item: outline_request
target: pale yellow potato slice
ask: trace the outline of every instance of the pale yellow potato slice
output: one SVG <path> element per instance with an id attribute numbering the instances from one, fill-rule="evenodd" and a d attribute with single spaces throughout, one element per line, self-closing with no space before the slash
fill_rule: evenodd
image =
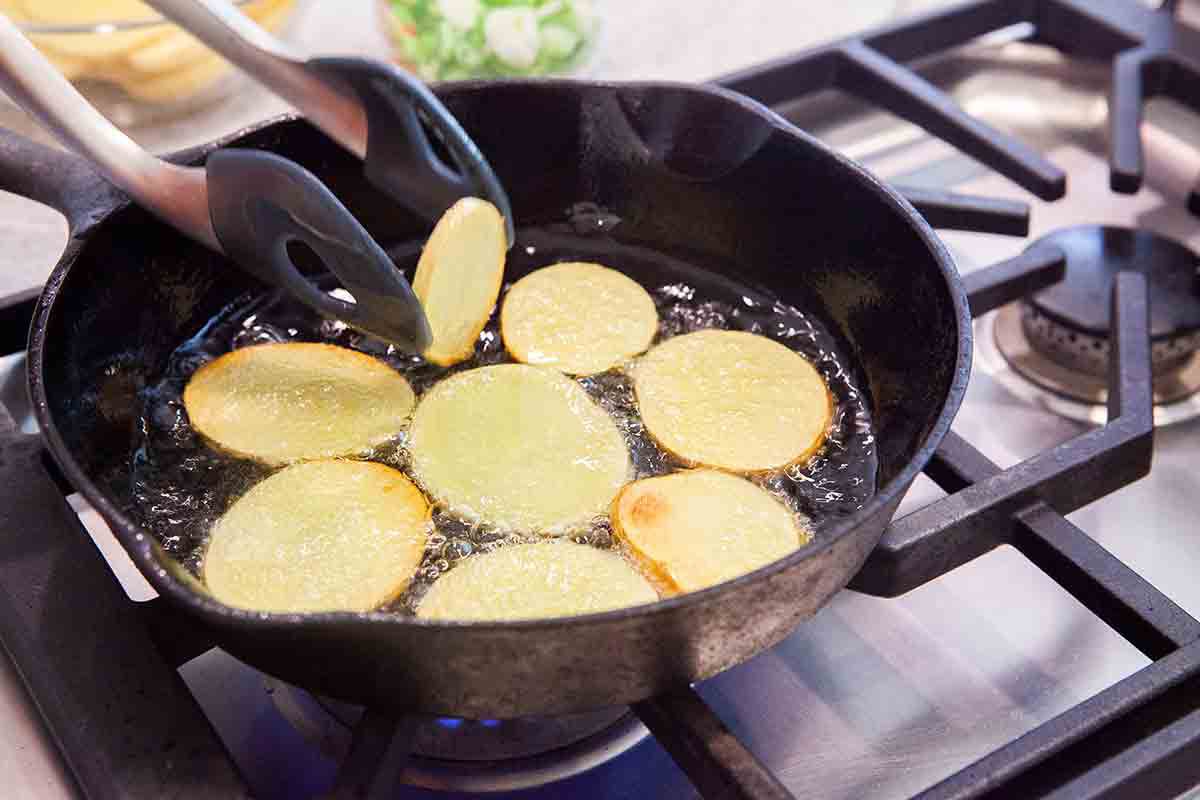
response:
<path id="1" fill-rule="evenodd" d="M 503 364 L 462 372 L 444 380 L 424 395 L 414 414 L 408 437 L 413 474 L 430 494 L 456 514 L 467 519 L 490 522 L 507 529 L 558 532 L 605 512 L 619 488 L 629 478 L 630 464 L 626 443 L 613 420 L 573 381 L 549 369 L 517 364 Z"/>
<path id="2" fill-rule="evenodd" d="M 23 8 L 26 19 L 49 24 L 80 24 L 148 20 L 159 16 L 154 10 L 139 0 L 88 0 L 84 2 L 80 0 L 17 0 L 14 4 Z"/>
<path id="3" fill-rule="evenodd" d="M 688 463 L 745 472 L 775 470 L 809 458 L 823 443 L 833 409 L 832 397 L 817 370 L 800 355 L 777 342 L 755 334 L 737 331 L 705 330 L 672 338 L 651 350 L 634 368 L 636 396 L 646 428 L 662 447 Z"/>
<path id="4" fill-rule="evenodd" d="M 599 264 L 583 262 L 570 262 L 551 265 L 535 271 L 516 282 L 506 294 L 501 313 L 501 330 L 506 348 L 517 361 L 551 367 L 573 375 L 587 375 L 603 372 L 648 349 L 657 330 L 658 316 L 653 300 L 641 285 L 619 272 Z"/>
<path id="5" fill-rule="evenodd" d="M 457 201 L 439 220 L 424 247 L 414 277 L 413 288 L 427 315 L 433 334 L 433 342 L 424 354 L 426 359 L 438 365 L 450 365 L 471 357 L 478 336 L 491 314 L 500 291 L 506 251 L 506 237 L 503 217 L 493 205 L 485 200 L 469 197 Z"/>
<path id="6" fill-rule="evenodd" d="M 128 52 L 152 43 L 170 34 L 173 28 L 164 24 L 154 24 L 147 26 L 104 33 L 48 33 L 31 35 L 30 39 L 39 48 L 51 53 L 87 60 L 98 67 L 106 69 L 111 65 L 113 60 Z"/>
<path id="7" fill-rule="evenodd" d="M 365 452 L 399 434 L 415 403 L 415 394 L 404 377 L 383 362 L 359 352 L 326 344 L 296 342 L 245 347 L 224 355 L 198 369 L 186 386 L 182 397 L 192 426 L 223 449 L 271 464 Z"/>
<path id="8" fill-rule="evenodd" d="M 171 73 L 180 71 L 196 63 L 215 57 L 213 51 L 186 32 L 172 27 L 165 35 L 153 41 L 124 53 L 124 60 L 131 72 L 154 73 Z"/>
<path id="9" fill-rule="evenodd" d="M 93 73 L 94 60 L 87 58 L 80 58 L 64 54 L 43 46 L 36 40 L 40 37 L 30 36 L 32 42 L 61 74 L 69 80 L 75 80 L 86 77 L 92 78 L 96 77 Z"/>
<path id="10" fill-rule="evenodd" d="M 468 558 L 439 578 L 430 588 L 418 607 L 418 616 L 430 619 L 496 621 L 574 616 L 653 602 L 659 598 L 650 583 L 619 555 L 563 540 L 514 545 Z"/>
<path id="11" fill-rule="evenodd" d="M 87 25 L 152 20 L 160 15 L 138 0 L 91 0 L 85 3 L 74 0 L 19 0 L 14 4 L 22 8 L 21 19 L 45 25 Z M 30 37 L 34 44 L 51 52 L 80 59 L 101 60 L 113 57 L 153 41 L 169 33 L 171 29 L 168 25 L 151 25 L 125 30 L 111 30 L 93 33 L 40 34 Z"/>
<path id="12" fill-rule="evenodd" d="M 430 507 L 416 486 L 398 471 L 378 463 L 324 459 L 290 466 L 265 479 L 239 498 L 215 524 L 204 559 L 203 578 L 210 591 L 219 601 L 235 607 L 274 612 L 363 611 L 377 607 L 401 594 L 422 559 L 429 527 Z"/>
<path id="13" fill-rule="evenodd" d="M 159 102 L 183 99 L 209 88 L 231 72 L 230 64 L 222 58 L 214 54 L 209 54 L 181 69 L 149 76 L 127 68 L 110 71 L 105 77 L 117 83 L 132 96 L 144 100 Z"/>
<path id="14" fill-rule="evenodd" d="M 709 587 L 751 571 L 788 554 L 810 539 L 808 533 L 798 525 L 796 516 L 768 492 L 744 478 L 718 471 L 701 469 L 685 471 L 636 481 L 623 489 L 614 503 L 612 515 L 614 531 L 648 572 L 677 591 L 688 592 Z"/>
<path id="15" fill-rule="evenodd" d="M 296 0 L 259 0 L 246 5 L 242 10 L 262 27 L 272 32 L 276 32 L 280 30 L 288 19 L 295 6 Z"/>
<path id="16" fill-rule="evenodd" d="M 135 71 L 155 73 L 175 72 L 201 61 L 214 57 L 213 51 L 190 34 L 172 25 L 162 37 L 130 50 L 124 54 L 126 63 Z M 261 0 L 244 5 L 240 10 L 267 30 L 277 29 L 290 12 L 294 0 Z"/>

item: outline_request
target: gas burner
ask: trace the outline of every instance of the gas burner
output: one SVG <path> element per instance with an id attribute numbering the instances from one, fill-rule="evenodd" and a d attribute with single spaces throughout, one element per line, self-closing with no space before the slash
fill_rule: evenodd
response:
<path id="1" fill-rule="evenodd" d="M 476 720 L 427 716 L 408 718 L 397 727 L 408 739 L 408 756 L 403 760 L 401 781 L 408 786 L 469 792 L 511 791 L 538 786 L 574 776 L 617 757 L 642 741 L 650 733 L 626 706 L 579 714 L 506 720 Z M 299 688 L 268 678 L 272 700 L 284 718 L 311 744 L 330 756 L 343 760 L 351 749 L 353 730 L 363 719 L 363 709 L 326 698 L 318 698 Z"/>
<path id="2" fill-rule="evenodd" d="M 983 364 L 1005 387 L 1067 417 L 1101 423 L 1106 417 L 1109 348 L 1109 292 L 1118 271 L 1136 271 L 1146 275 L 1149 293 L 1152 368 L 1154 372 L 1155 421 L 1160 425 L 1200 416 L 1200 258 L 1183 244 L 1151 232 L 1118 227 L 1078 226 L 1053 232 L 1033 243 L 1026 253 L 1046 253 L 1055 248 L 1065 256 L 1066 266 L 1062 281 L 1030 297 L 1004 307 L 980 321 L 979 349 Z"/>

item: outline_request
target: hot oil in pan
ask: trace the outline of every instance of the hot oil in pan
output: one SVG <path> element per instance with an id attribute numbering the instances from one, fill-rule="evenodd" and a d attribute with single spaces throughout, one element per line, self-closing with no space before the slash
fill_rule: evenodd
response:
<path id="1" fill-rule="evenodd" d="M 803 465 L 756 479 L 802 517 L 806 528 L 818 539 L 831 524 L 860 508 L 875 492 L 877 461 L 867 401 L 857 388 L 850 364 L 824 326 L 811 316 L 678 257 L 597 237 L 593 225 L 603 228 L 605 216 L 584 214 L 573 217 L 572 224 L 522 229 L 507 261 L 505 287 L 532 270 L 563 260 L 593 260 L 625 272 L 651 291 L 661 318 L 655 344 L 673 336 L 709 328 L 747 330 L 777 340 L 808 358 L 824 377 L 837 403 L 823 450 Z M 131 478 L 137 514 L 167 550 L 198 575 L 209 529 L 234 499 L 271 472 L 269 467 L 214 451 L 189 426 L 181 397 L 188 379 L 201 365 L 233 349 L 267 342 L 322 341 L 372 353 L 403 373 L 419 395 L 446 376 L 459 371 L 513 360 L 504 351 L 496 312 L 480 336 L 472 359 L 449 368 L 436 367 L 312 312 L 278 292 L 237 300 L 173 353 L 160 380 L 145 391 L 143 413 L 135 436 Z M 431 581 L 461 558 L 531 537 L 466 522 L 436 508 L 424 560 L 411 586 L 391 608 L 410 613 Z M 632 380 L 623 369 L 577 380 L 614 417 L 629 443 L 637 478 L 666 473 L 682 467 L 647 436 L 637 410 Z M 607 516 L 569 535 L 579 542 L 603 548 L 615 547 Z M 404 431 L 393 442 L 366 456 L 408 472 Z M 412 269 L 418 248 L 394 252 L 397 262 Z"/>

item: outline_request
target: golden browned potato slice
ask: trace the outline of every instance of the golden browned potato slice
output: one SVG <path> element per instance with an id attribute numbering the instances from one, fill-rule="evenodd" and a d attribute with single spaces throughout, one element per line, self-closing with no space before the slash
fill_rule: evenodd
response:
<path id="1" fill-rule="evenodd" d="M 493 621 L 574 616 L 653 602 L 659 598 L 649 582 L 619 555 L 563 540 L 552 540 L 538 543 L 513 545 L 467 559 L 438 579 L 430 588 L 418 607 L 418 616 L 433 619 Z"/>
<path id="2" fill-rule="evenodd" d="M 751 333 L 736 331 L 705 330 L 672 338 L 651 350 L 635 368 L 635 388 L 641 414 L 648 431 L 665 449 L 689 463 L 746 472 L 778 469 L 810 457 L 822 444 L 832 413 L 832 399 L 822 377 L 807 360 L 778 342 Z"/>
<path id="3" fill-rule="evenodd" d="M 658 318 L 653 299 L 639 284 L 618 271 L 594 263 L 572 262 L 552 265 L 531 273 L 515 283 L 506 296 L 501 313 L 501 330 L 506 348 L 516 360 L 532 364 L 548 366 L 573 375 L 589 375 L 605 371 L 648 348 L 657 330 Z"/>
<path id="4" fill-rule="evenodd" d="M 613 506 L 614 531 L 649 572 L 676 590 L 686 592 L 705 588 L 746 573 L 788 554 L 807 541 L 810 535 L 798 525 L 795 515 L 769 493 L 743 478 L 714 470 L 691 470 L 636 481 L 623 488 Z"/>
<path id="5" fill-rule="evenodd" d="M 474 350 L 476 340 L 491 314 L 499 294 L 504 266 L 506 243 L 504 220 L 498 210 L 488 201 L 470 197 L 459 200 L 441 217 L 424 247 L 414 276 L 413 289 L 422 304 L 432 328 L 433 342 L 424 355 L 429 361 L 441 365 L 450 365 L 469 358 Z"/>
<path id="6" fill-rule="evenodd" d="M 215 524 L 204 561 L 203 579 L 214 596 L 227 605 L 263 611 L 298 612 L 372 609 L 396 597 L 406 587 L 422 558 L 429 525 L 429 506 L 419 490 L 400 472 L 378 463 L 323 459 L 290 466 L 265 479 L 239 498 Z"/>
<path id="7" fill-rule="evenodd" d="M 415 394 L 404 377 L 383 362 L 359 352 L 327 344 L 295 342 L 246 347 L 224 355 L 199 369 L 191 378 L 182 396 L 192 427 L 219 446 L 240 455 L 273 464 L 316 458 L 362 453 L 398 434 L 415 404 Z"/>
<path id="8" fill-rule="evenodd" d="M 549 369 L 517 364 L 504 364 L 465 371 L 444 380 L 424 395 L 414 414 L 409 436 L 413 473 L 431 495 L 455 513 L 468 519 L 490 522 L 509 529 L 557 532 L 604 512 L 631 470 L 626 444 L 614 421 L 573 381 Z"/>

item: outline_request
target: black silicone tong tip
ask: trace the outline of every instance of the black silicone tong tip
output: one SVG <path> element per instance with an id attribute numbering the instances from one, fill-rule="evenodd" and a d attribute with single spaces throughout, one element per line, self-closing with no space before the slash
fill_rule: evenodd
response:
<path id="1" fill-rule="evenodd" d="M 280 286 L 319 313 L 340 320 L 409 351 L 421 354 L 432 341 L 430 326 L 421 305 L 412 288 L 381 247 L 340 202 L 314 175 L 304 168 L 280 156 L 256 150 L 226 149 L 212 153 L 205 164 L 212 226 L 223 249 L 234 262 L 268 284 Z M 318 289 L 299 269 L 288 250 L 297 241 L 313 251 L 356 300 L 352 303 L 337 299 Z"/>
<path id="2" fill-rule="evenodd" d="M 515 241 L 511 204 L 495 172 L 457 120 L 425 85 L 392 64 L 355 58 L 315 58 L 306 64 L 325 78 L 353 89 L 367 115 L 367 143 L 363 172 L 369 181 L 423 218 L 434 222 L 455 202 L 466 195 L 484 198 L 497 207 L 505 221 L 507 242 L 510 249 Z M 452 160 L 452 167 L 441 159 L 428 135 L 431 130 Z"/>

